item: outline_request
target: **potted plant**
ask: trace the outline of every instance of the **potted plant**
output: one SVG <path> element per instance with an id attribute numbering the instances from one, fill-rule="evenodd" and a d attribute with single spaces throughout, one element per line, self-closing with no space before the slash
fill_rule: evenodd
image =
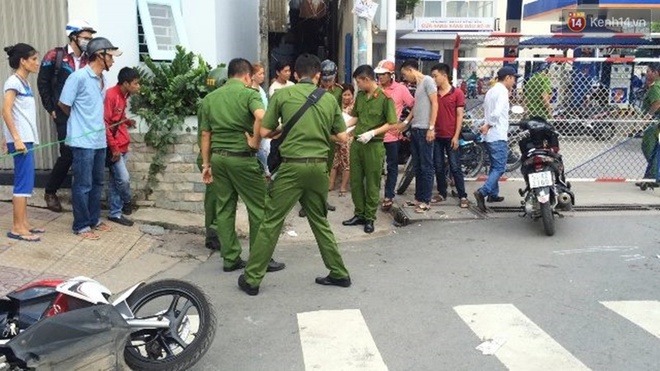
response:
<path id="1" fill-rule="evenodd" d="M 147 127 L 144 139 L 146 144 L 156 150 L 150 165 L 145 192 L 147 197 L 153 192 L 153 188 L 158 182 L 157 175 L 165 170 L 167 165 L 164 159 L 178 135 L 185 133 L 193 134 L 197 127 L 194 120 L 186 125 L 186 118 L 197 114 L 198 106 L 206 94 L 215 88 L 206 84 L 210 68 L 200 55 L 188 52 L 181 46 L 176 46 L 177 51 L 174 59 L 170 62 L 164 62 L 156 63 L 147 56 L 144 61 L 144 66 L 138 67 L 141 79 L 141 90 L 131 101 L 131 111 L 143 119 Z"/>

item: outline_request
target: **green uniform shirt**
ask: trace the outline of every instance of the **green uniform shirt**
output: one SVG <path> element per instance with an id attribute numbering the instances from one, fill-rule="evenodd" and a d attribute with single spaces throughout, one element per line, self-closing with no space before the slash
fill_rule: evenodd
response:
<path id="1" fill-rule="evenodd" d="M 649 112 L 650 108 L 655 102 L 660 101 L 660 80 L 656 80 L 654 84 L 650 87 L 645 96 L 643 102 L 642 108 L 645 113 Z M 660 110 L 655 113 L 656 118 L 660 113 Z"/>
<path id="2" fill-rule="evenodd" d="M 244 85 L 240 80 L 230 79 L 221 87 L 207 95 L 203 100 L 200 107 L 198 117 L 200 131 L 211 131 L 211 149 L 220 149 L 233 152 L 241 152 L 254 151 L 248 146 L 245 131 L 253 135 L 254 121 L 254 112 L 260 109 L 264 110 L 264 105 L 258 91 Z"/>
<path id="3" fill-rule="evenodd" d="M 279 148 L 282 157 L 293 158 L 327 158 L 330 150 L 330 146 L 335 144 L 330 141 L 330 135 L 346 132 L 346 126 L 339 106 L 331 94 L 324 94 L 315 105 L 309 108 L 290 131 Z M 271 99 L 268 110 L 262 123 L 263 127 L 274 131 L 279 125 L 278 119 L 280 118 L 285 126 L 306 101 L 308 96 L 317 88 L 313 83 L 302 82 L 288 88 L 279 90 Z"/>
<path id="4" fill-rule="evenodd" d="M 548 113 L 543 96 L 545 94 L 552 95 L 552 89 L 549 77 L 546 73 L 540 72 L 534 75 L 530 80 L 528 80 L 524 88 L 526 104 L 530 117 L 536 116 L 548 119 Z"/>
<path id="5" fill-rule="evenodd" d="M 327 90 L 327 92 L 334 96 L 336 98 L 337 102 L 340 107 L 342 106 L 342 101 L 343 89 L 341 85 L 335 84 L 332 88 L 331 90 Z"/>
<path id="6" fill-rule="evenodd" d="M 385 94 L 383 90 L 379 87 L 370 97 L 365 91 L 359 91 L 356 97 L 351 116 L 359 118 L 354 132 L 356 137 L 366 132 L 379 127 L 387 123 L 394 124 L 398 122 L 397 118 L 394 101 Z M 374 137 L 382 140 L 383 134 Z"/>

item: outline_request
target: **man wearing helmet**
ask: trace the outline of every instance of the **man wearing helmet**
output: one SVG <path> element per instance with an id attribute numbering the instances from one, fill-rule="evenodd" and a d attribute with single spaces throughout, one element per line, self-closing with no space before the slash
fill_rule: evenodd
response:
<path id="1" fill-rule="evenodd" d="M 406 86 L 395 81 L 395 66 L 394 62 L 387 60 L 382 60 L 374 70 L 379 84 L 385 93 L 393 99 L 395 105 L 396 117 L 400 118 L 404 107 L 412 108 L 415 100 Z M 403 125 L 388 131 L 384 137 L 384 142 L 386 153 L 387 175 L 385 185 L 384 198 L 381 206 L 384 211 L 388 211 L 392 207 L 395 194 L 395 188 L 398 174 L 399 150 L 401 135 L 400 130 Z"/>
<path id="2" fill-rule="evenodd" d="M 94 39 L 87 44 L 88 65 L 71 74 L 63 87 L 58 104 L 61 110 L 68 116 L 66 143 L 71 149 L 73 156 L 72 204 L 73 208 L 73 232 L 83 238 L 95 240 L 100 238 L 94 231 L 106 232 L 111 230 L 110 226 L 100 221 L 100 202 L 103 185 L 107 142 L 104 118 L 104 103 L 106 83 L 103 71 L 108 71 L 113 64 L 115 56 L 119 56 L 123 53 L 106 38 L 99 37 Z"/>
<path id="3" fill-rule="evenodd" d="M 58 47 L 47 52 L 44 56 L 38 76 L 38 88 L 42 103 L 45 108 L 55 122 L 58 140 L 63 141 L 67 134 L 66 128 L 68 116 L 58 107 L 57 103 L 65 82 L 71 73 L 86 66 L 88 62 L 87 57 L 84 52 L 95 31 L 91 25 L 84 21 L 71 21 L 67 25 L 65 30 L 69 40 L 68 46 Z M 72 154 L 70 148 L 65 144 L 60 142 L 60 155 L 53 168 L 45 189 L 45 200 L 48 208 L 53 211 L 62 212 L 62 207 L 56 193 L 61 186 L 69 171 L 72 161 Z"/>

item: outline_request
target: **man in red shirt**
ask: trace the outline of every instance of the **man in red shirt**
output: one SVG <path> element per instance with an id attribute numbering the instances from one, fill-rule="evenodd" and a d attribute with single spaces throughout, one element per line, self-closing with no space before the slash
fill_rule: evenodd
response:
<path id="1" fill-rule="evenodd" d="M 135 126 L 135 122 L 126 118 L 126 106 L 128 97 L 138 92 L 140 88 L 139 73 L 133 68 L 125 67 L 118 73 L 118 84 L 107 91 L 104 104 L 104 120 L 107 128 L 106 133 L 108 149 L 107 154 L 107 162 L 110 169 L 109 202 L 110 207 L 108 220 L 127 226 L 132 226 L 134 222 L 124 216 L 132 214 L 130 183 L 130 177 L 126 166 L 126 162 L 130 141 L 130 136 L 127 128 Z"/>
<path id="2" fill-rule="evenodd" d="M 414 104 L 414 99 L 407 87 L 403 84 L 399 83 L 395 81 L 395 66 L 394 62 L 386 60 L 382 60 L 375 69 L 379 84 L 385 93 L 394 100 L 397 119 L 401 117 L 404 106 L 408 108 L 412 108 Z M 387 175 L 385 184 L 384 197 L 381 206 L 384 211 L 389 210 L 393 204 L 398 173 L 399 150 L 401 135 L 400 131 L 404 125 L 392 129 L 384 135 L 384 143 L 386 151 Z"/>
<path id="3" fill-rule="evenodd" d="M 445 162 L 445 153 L 448 157 L 450 172 L 452 173 L 460 200 L 460 207 L 466 209 L 469 205 L 465 189 L 464 178 L 460 165 L 459 139 L 462 127 L 465 103 L 465 97 L 463 91 L 452 86 L 449 79 L 450 67 L 446 64 L 440 63 L 432 66 L 431 75 L 438 86 L 438 112 L 435 127 L 434 160 L 438 194 L 432 201 L 439 202 L 447 199 L 447 182 Z"/>

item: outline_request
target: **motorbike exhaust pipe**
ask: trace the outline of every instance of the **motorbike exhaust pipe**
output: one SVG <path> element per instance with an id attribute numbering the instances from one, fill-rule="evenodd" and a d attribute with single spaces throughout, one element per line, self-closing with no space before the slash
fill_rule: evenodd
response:
<path id="1" fill-rule="evenodd" d="M 571 204 L 571 199 L 570 195 L 566 192 L 563 192 L 559 194 L 558 199 L 558 203 L 561 205 L 567 205 Z"/>

